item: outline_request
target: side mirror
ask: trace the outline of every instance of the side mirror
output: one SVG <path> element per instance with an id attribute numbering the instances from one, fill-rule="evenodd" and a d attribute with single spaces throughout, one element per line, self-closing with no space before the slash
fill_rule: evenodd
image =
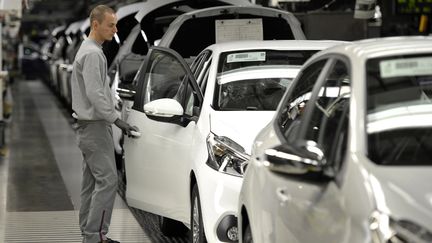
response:
<path id="1" fill-rule="evenodd" d="M 290 145 L 285 144 L 277 146 L 277 147 L 265 150 L 264 155 L 265 161 L 266 159 L 265 165 L 269 170 L 285 174 L 294 175 L 317 174 L 322 174 L 326 163 L 325 160 L 324 155 L 321 149 L 317 147 L 316 143 L 312 141 L 306 141 L 306 142 Z"/>
<path id="2" fill-rule="evenodd" d="M 179 116 L 183 115 L 184 111 L 183 108 L 179 102 L 173 99 L 165 98 L 161 98 L 163 99 L 158 99 L 150 102 L 144 105 L 144 111 L 147 115 L 161 117 L 168 117 Z"/>

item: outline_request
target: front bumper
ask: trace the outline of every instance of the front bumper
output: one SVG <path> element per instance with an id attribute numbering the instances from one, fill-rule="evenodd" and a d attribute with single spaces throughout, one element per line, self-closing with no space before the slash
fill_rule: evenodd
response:
<path id="1" fill-rule="evenodd" d="M 211 168 L 205 164 L 203 164 L 198 179 L 198 185 L 200 196 L 202 215 L 205 232 L 208 242 L 230 242 L 226 234 L 228 229 L 237 224 L 238 201 L 243 178 L 230 175 L 219 172 Z"/>

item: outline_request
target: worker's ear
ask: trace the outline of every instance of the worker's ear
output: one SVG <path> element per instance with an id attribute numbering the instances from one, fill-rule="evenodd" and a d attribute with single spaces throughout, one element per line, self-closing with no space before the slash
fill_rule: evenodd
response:
<path id="1" fill-rule="evenodd" d="M 98 21 L 97 20 L 93 20 L 92 24 L 91 22 L 92 29 L 97 29 L 99 26 L 100 25 Z"/>

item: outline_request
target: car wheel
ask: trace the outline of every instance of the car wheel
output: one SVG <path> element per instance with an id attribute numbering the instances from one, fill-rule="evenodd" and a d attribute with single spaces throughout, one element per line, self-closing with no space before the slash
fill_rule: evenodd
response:
<path id="1" fill-rule="evenodd" d="M 185 234 L 186 231 L 187 233 L 187 228 L 181 222 L 168 218 L 161 216 L 159 216 L 159 227 L 162 233 L 167 236 L 179 236 Z"/>
<path id="2" fill-rule="evenodd" d="M 194 243 L 203 243 L 207 242 L 205 236 L 202 218 L 201 210 L 201 206 L 200 202 L 198 188 L 196 184 L 193 188 L 192 195 L 191 219 L 191 242 Z"/>
<path id="3" fill-rule="evenodd" d="M 246 243 L 253 243 L 252 234 L 250 224 L 248 224 L 245 230 L 245 232 L 243 238 L 243 242 Z"/>

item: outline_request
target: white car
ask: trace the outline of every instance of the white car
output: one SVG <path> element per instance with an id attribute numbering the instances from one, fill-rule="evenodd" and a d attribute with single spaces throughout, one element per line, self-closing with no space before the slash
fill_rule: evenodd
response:
<path id="1" fill-rule="evenodd" d="M 64 35 L 61 35 L 57 41 L 53 49 L 53 61 L 50 68 L 55 91 L 56 91 L 60 98 L 61 98 L 66 102 L 68 102 L 70 91 L 66 81 L 67 71 L 67 65 L 69 62 L 66 53 L 67 48 L 73 43 L 71 37 L 75 35 L 79 29 L 80 25 L 81 25 L 83 20 L 70 23 L 64 32 Z"/>
<path id="2" fill-rule="evenodd" d="M 249 156 L 252 142 L 258 131 L 270 121 L 282 96 L 303 63 L 316 52 L 339 43 L 335 41 L 256 41 L 230 42 L 212 45 L 199 54 L 190 68 L 179 54 L 169 48 L 153 47 L 149 53 L 148 58 L 140 72 L 135 101 L 127 121 L 139 128 L 141 134 L 134 138 L 124 138 L 125 162 L 127 183 L 126 198 L 130 206 L 163 216 L 162 231 L 169 234 L 170 227 L 179 221 L 192 229 L 192 242 L 202 242 L 206 239 L 210 242 L 229 242 L 237 240 L 237 210 L 238 196 L 242 181 L 243 167 Z"/>
<path id="3" fill-rule="evenodd" d="M 177 52 L 190 63 L 203 49 L 212 44 L 223 41 L 242 39 L 275 40 L 282 39 L 305 39 L 299 22 L 292 13 L 275 9 L 261 7 L 244 0 L 207 0 L 197 3 L 193 1 L 169 0 L 165 1 L 148 1 L 144 3 L 145 7 L 136 14 L 135 19 L 141 23 L 133 28 L 125 43 L 120 49 L 116 58 L 117 67 L 109 70 L 109 74 L 114 71 L 112 91 L 116 100 L 117 107 L 121 108 L 121 117 L 126 121 L 132 105 L 137 83 L 135 76 L 140 68 L 150 46 L 155 45 L 170 48 Z M 120 176 L 121 188 L 126 184 L 125 169 L 123 160 L 122 133 L 117 127 L 113 126 L 113 134 L 117 168 Z"/>
<path id="4" fill-rule="evenodd" d="M 116 106 L 117 111 L 122 119 L 126 120 L 133 103 L 133 96 L 135 92 L 135 88 L 134 78 L 146 55 L 149 47 L 155 45 L 160 39 L 169 27 L 171 22 L 179 16 L 187 12 L 210 7 L 227 5 L 248 6 L 252 4 L 246 0 L 203 0 L 198 2 L 194 1 L 172 0 L 164 0 L 162 1 L 146 1 L 124 6 L 118 10 L 117 14 L 119 21 L 118 25 L 119 33 L 120 47 L 108 69 L 108 74 L 112 81 L 111 87 Z M 113 136 L 117 168 L 121 183 L 120 188 L 123 188 L 126 183 L 124 170 L 122 140 L 123 142 L 123 134 L 119 128 L 113 125 Z M 120 19 L 123 15 L 128 20 L 121 23 Z M 131 20 L 130 12 L 137 12 Z M 90 25 L 89 20 L 86 20 L 86 26 Z M 175 33 L 184 33 L 176 29 Z M 203 49 L 199 49 L 196 54 L 197 54 Z M 130 31 L 123 30 L 131 28 Z M 123 26 L 128 28 L 121 28 Z M 126 37 L 127 31 L 129 33 Z"/>
<path id="5" fill-rule="evenodd" d="M 283 243 L 287 242 L 358 243 L 432 242 L 432 119 L 432 37 L 407 37 L 364 40 L 327 49 L 311 58 L 304 66 L 280 104 L 272 122 L 261 131 L 254 142 L 251 158 L 246 170 L 239 200 L 239 221 L 240 243 L 263 242 Z"/>

